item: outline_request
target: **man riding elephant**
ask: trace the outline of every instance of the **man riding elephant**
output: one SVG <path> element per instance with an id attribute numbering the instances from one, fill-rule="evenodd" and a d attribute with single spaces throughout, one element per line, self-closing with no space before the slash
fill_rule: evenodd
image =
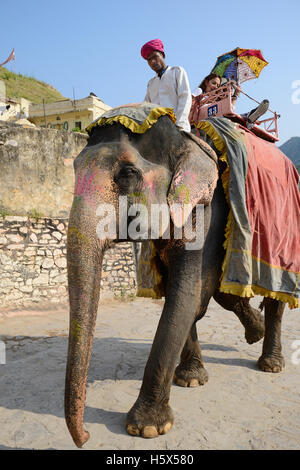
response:
<path id="1" fill-rule="evenodd" d="M 150 67 L 157 75 L 148 81 L 147 92 L 144 101 L 158 104 L 165 107 L 173 107 L 176 118 L 176 124 L 179 129 L 189 132 L 191 131 L 189 120 L 189 113 L 191 108 L 192 100 L 189 82 L 186 71 L 180 66 L 171 66 L 166 65 L 165 60 L 164 46 L 160 39 L 154 39 L 143 45 L 141 49 L 141 55 L 148 63 Z"/>

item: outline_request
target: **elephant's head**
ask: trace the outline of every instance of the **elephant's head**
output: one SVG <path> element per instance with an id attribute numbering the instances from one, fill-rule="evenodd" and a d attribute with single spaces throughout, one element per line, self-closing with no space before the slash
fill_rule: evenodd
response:
<path id="1" fill-rule="evenodd" d="M 155 210 L 170 208 L 171 220 L 180 226 L 197 203 L 209 204 L 217 182 L 217 171 L 215 162 L 206 155 L 195 142 L 183 135 L 167 117 L 161 117 L 153 127 L 144 134 L 138 136 L 122 130 L 119 124 L 105 127 L 91 137 L 90 142 L 75 160 L 75 185 L 74 198 L 69 221 L 67 251 L 70 310 L 70 325 L 69 346 L 66 379 L 65 404 L 66 423 L 77 446 L 82 446 L 89 436 L 83 428 L 83 417 L 87 375 L 99 297 L 102 261 L 104 252 L 114 241 L 136 240 L 140 233 L 141 239 L 161 237 L 167 231 L 170 218 L 162 217 L 163 223 L 154 222 Z M 187 203 L 189 208 L 184 217 L 178 216 L 178 208 Z"/>

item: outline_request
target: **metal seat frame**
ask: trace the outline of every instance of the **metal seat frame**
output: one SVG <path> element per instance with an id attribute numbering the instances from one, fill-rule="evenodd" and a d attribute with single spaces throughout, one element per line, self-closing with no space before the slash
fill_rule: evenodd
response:
<path id="1" fill-rule="evenodd" d="M 192 105 L 189 117 L 191 125 L 197 127 L 197 122 L 213 117 L 226 117 L 245 126 L 246 123 L 242 116 L 235 113 L 234 106 L 232 99 L 232 94 L 233 88 L 237 88 L 235 82 L 230 81 L 212 91 L 211 91 L 192 98 Z M 273 111 L 269 110 L 273 115 L 272 117 L 265 119 L 256 122 L 252 130 L 254 133 L 267 140 L 278 141 L 278 119 L 280 115 Z M 244 94 L 254 101 L 258 103 L 258 102 L 249 96 L 242 92 Z"/>

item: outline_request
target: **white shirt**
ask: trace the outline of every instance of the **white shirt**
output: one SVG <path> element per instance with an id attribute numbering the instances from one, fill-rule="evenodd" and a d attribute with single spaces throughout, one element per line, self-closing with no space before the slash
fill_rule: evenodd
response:
<path id="1" fill-rule="evenodd" d="M 187 75 L 184 69 L 178 66 L 169 67 L 169 65 L 161 77 L 161 78 L 157 75 L 148 82 L 146 95 L 144 101 L 155 103 L 165 107 L 170 107 L 174 109 L 174 113 L 176 117 L 176 124 L 179 128 L 189 132 L 192 130 L 188 119 L 192 102 L 191 92 Z"/>

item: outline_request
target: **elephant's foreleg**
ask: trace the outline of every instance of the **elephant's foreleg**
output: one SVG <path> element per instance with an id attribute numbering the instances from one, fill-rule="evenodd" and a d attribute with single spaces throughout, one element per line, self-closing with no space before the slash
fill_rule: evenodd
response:
<path id="1" fill-rule="evenodd" d="M 208 378 L 208 374 L 204 366 L 197 334 L 196 323 L 193 323 L 192 327 L 182 352 L 181 357 L 180 363 L 177 367 L 175 371 L 174 378 L 174 383 L 181 386 L 186 387 L 195 387 L 199 385 L 203 385 L 207 382 Z"/>
<path id="2" fill-rule="evenodd" d="M 126 429 L 129 434 L 145 437 L 155 437 L 169 431 L 173 423 L 173 415 L 169 403 L 170 390 L 174 374 L 175 367 L 193 324 L 198 307 L 200 295 L 200 284 L 195 280 L 200 278 L 200 268 L 191 264 L 191 259 L 194 253 L 186 251 L 182 253 L 177 252 L 172 260 L 172 269 L 169 276 L 165 303 L 153 343 L 149 358 L 146 365 L 142 384 L 138 399 L 127 415 Z"/>
<path id="3" fill-rule="evenodd" d="M 230 294 L 223 293 L 218 290 L 214 294 L 214 300 L 225 309 L 234 312 L 237 316 L 245 329 L 245 335 L 246 341 L 250 344 L 254 343 L 258 341 L 263 337 L 265 332 L 264 321 L 262 316 L 258 310 L 250 306 L 249 298 L 244 298 L 240 297 Z"/>
<path id="4" fill-rule="evenodd" d="M 265 327 L 266 331 L 263 346 L 262 354 L 258 361 L 258 365 L 260 369 L 266 372 L 280 372 L 284 366 L 284 358 L 281 352 L 281 322 L 285 304 L 275 299 L 266 298 L 264 299 L 265 317 Z"/>

